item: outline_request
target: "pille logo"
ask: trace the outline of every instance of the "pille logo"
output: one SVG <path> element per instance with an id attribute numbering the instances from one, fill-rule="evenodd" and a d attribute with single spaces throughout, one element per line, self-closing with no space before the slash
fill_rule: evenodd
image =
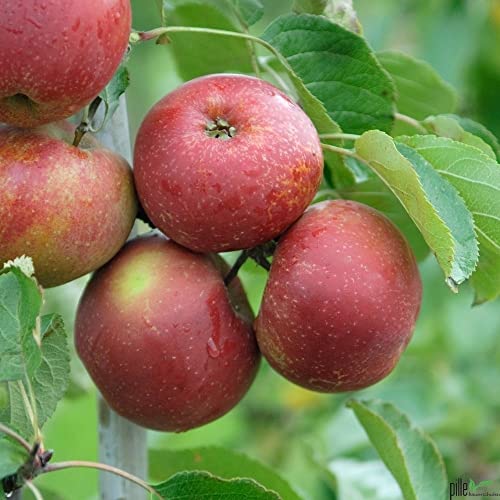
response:
<path id="1" fill-rule="evenodd" d="M 494 482 L 491 480 L 487 480 L 481 481 L 476 484 L 472 478 L 467 481 L 461 478 L 457 478 L 454 482 L 450 483 L 449 494 L 449 499 L 468 497 L 478 497 L 482 498 L 487 497 L 500 497 L 500 492 L 491 492 L 485 491 L 485 487 Z"/>

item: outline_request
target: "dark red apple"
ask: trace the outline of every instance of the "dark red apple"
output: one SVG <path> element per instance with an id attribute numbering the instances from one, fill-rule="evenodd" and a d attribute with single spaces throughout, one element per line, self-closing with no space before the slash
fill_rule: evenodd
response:
<path id="1" fill-rule="evenodd" d="M 252 314 L 238 281 L 232 283 L 229 290 L 224 285 L 221 270 L 223 266 L 219 257 L 195 254 L 158 234 L 140 238 L 128 243 L 113 260 L 95 274 L 85 291 L 79 306 L 76 321 L 76 347 L 79 355 L 105 400 L 120 415 L 147 428 L 166 431 L 182 431 L 203 425 L 223 415 L 235 406 L 245 394 L 253 381 L 260 358 L 252 326 Z"/>
<path id="2" fill-rule="evenodd" d="M 258 343 L 263 354 L 274 368 L 286 378 L 304 387 L 321 392 L 337 392 L 361 389 L 379 381 L 391 372 L 411 338 L 421 302 L 421 282 L 414 256 L 405 238 L 387 218 L 372 208 L 350 201 L 328 201 L 312 206 L 284 236 L 279 243 L 273 261 L 259 316 L 256 323 Z"/>
<path id="3" fill-rule="evenodd" d="M 131 27 L 131 9 L 129 0 L 3 0 L 0 5 L 0 121 L 23 127 L 32 127 L 66 118 L 75 113 L 99 94 L 113 76 L 126 51 Z"/>
<path id="4" fill-rule="evenodd" d="M 32 257 L 35 265 L 36 277 L 45 288 L 65 283 L 96 269 L 112 258 L 125 242 L 131 230 L 137 211 L 137 205 L 131 169 L 123 158 L 103 148 L 92 137 L 86 136 L 78 148 L 71 146 L 75 127 L 63 122 L 31 130 L 0 126 L 0 267 L 3 262 L 25 254 Z"/>
<path id="5" fill-rule="evenodd" d="M 300 216 L 313 198 L 321 179 L 323 158 L 318 135 L 311 121 L 296 103 L 269 83 L 252 77 L 237 75 L 212 75 L 190 81 L 168 95 L 155 105 L 146 117 L 140 129 L 135 146 L 134 174 L 140 199 L 151 221 L 173 240 L 195 251 L 216 252 L 248 248 L 270 240 L 282 232 Z"/>

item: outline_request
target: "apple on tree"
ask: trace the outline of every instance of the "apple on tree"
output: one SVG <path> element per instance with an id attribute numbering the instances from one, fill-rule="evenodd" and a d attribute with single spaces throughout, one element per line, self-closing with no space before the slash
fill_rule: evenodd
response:
<path id="1" fill-rule="evenodd" d="M 135 145 L 134 174 L 139 197 L 147 214 L 154 224 L 177 243 L 199 252 L 219 252 L 253 247 L 276 237 L 298 218 L 313 199 L 322 177 L 323 157 L 318 135 L 310 119 L 294 101 L 269 83 L 249 76 L 224 74 L 206 76 L 188 82 L 166 96 L 154 106 L 142 123 Z"/>
<path id="2" fill-rule="evenodd" d="M 312 206 L 280 239 L 273 261 L 256 326 L 259 347 L 271 365 L 286 378 L 304 387 L 321 392 L 337 392 L 357 390 L 376 383 L 391 372 L 410 339 L 420 307 L 422 288 L 418 269 L 411 249 L 401 233 L 387 218 L 372 208 L 350 201 L 328 201 Z"/>
<path id="3" fill-rule="evenodd" d="M 166 431 L 184 431 L 207 423 L 223 415 L 236 405 L 248 390 L 256 374 L 260 357 L 252 327 L 253 317 L 240 283 L 234 280 L 228 289 L 222 281 L 226 266 L 219 257 L 194 253 L 157 234 L 138 238 L 126 244 L 117 256 L 95 274 L 87 286 L 78 308 L 75 329 L 75 341 L 78 354 L 108 404 L 120 415 L 147 428 Z"/>
<path id="4" fill-rule="evenodd" d="M 131 9 L 129 0 L 75 0 L 55 1 L 55 0 L 0 1 L 0 122 L 25 127 L 32 127 L 66 118 L 80 110 L 99 94 L 107 84 L 120 64 L 127 48 L 131 26 Z"/>
<path id="5" fill-rule="evenodd" d="M 130 233 L 137 211 L 137 205 L 131 169 L 123 158 L 101 147 L 93 138 L 86 136 L 78 148 L 73 146 L 74 127 L 64 121 L 31 130 L 0 125 L 0 264 L 22 255 L 29 255 L 34 261 L 37 279 L 45 287 L 53 287 L 70 281 L 100 267 L 118 252 Z"/>

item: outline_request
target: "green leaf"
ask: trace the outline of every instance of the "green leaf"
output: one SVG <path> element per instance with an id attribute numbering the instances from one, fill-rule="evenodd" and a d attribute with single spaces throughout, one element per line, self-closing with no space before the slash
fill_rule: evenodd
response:
<path id="1" fill-rule="evenodd" d="M 469 277 L 475 268 L 478 257 L 477 242 L 475 236 L 472 216 L 456 190 L 436 173 L 432 166 L 417 152 L 400 143 L 394 143 L 391 137 L 379 131 L 371 131 L 362 135 L 355 143 L 358 155 L 366 161 L 392 191 L 405 208 L 436 257 L 445 274 L 449 286 L 453 289 Z"/>
<path id="2" fill-rule="evenodd" d="M 292 9 L 299 14 L 305 13 L 308 14 L 313 14 L 318 15 L 323 13 L 329 1 L 330 0 L 294 0 Z"/>
<path id="3" fill-rule="evenodd" d="M 323 14 L 332 21 L 346 28 L 355 33 L 362 34 L 363 30 L 362 26 L 353 7 L 353 0 L 329 0 Z"/>
<path id="4" fill-rule="evenodd" d="M 417 227 L 396 197 L 384 183 L 377 177 L 371 177 L 352 186 L 337 190 L 342 198 L 353 200 L 371 206 L 384 214 L 400 229 L 407 239 L 411 246 L 417 260 L 422 261 L 429 253 L 429 248 Z"/>
<path id="5" fill-rule="evenodd" d="M 383 461 L 401 487 L 405 500 L 445 499 L 448 491 L 448 482 L 442 457 L 433 441 L 420 429 L 410 422 L 409 418 L 391 404 L 376 400 L 362 401 L 352 400 L 347 404 L 354 412 Z"/>
<path id="6" fill-rule="evenodd" d="M 18 443 L 10 440 L 2 436 L 0 432 L 0 493 L 3 492 L 1 479 L 15 473 L 21 465 L 25 462 L 28 457 L 27 451 Z"/>
<path id="7" fill-rule="evenodd" d="M 40 363 L 41 358 L 39 348 L 33 333 L 35 329 L 37 319 L 41 306 L 41 293 L 35 281 L 26 275 L 18 267 L 10 267 L 0 272 L 0 382 L 20 380 L 26 373 L 32 375 Z"/>
<path id="8" fill-rule="evenodd" d="M 479 242 L 479 260 L 476 272 L 472 275 L 472 283 L 476 291 L 476 303 L 492 300 L 499 296 L 500 292 L 500 165 L 476 148 L 449 139 L 432 136 L 415 136 L 397 139 L 412 147 L 432 165 L 438 173 L 456 188 L 472 213 Z"/>
<path id="9" fill-rule="evenodd" d="M 338 459 L 329 463 L 328 467 L 331 473 L 335 476 L 337 485 L 337 500 L 401 500 L 401 490 L 391 474 L 380 460 L 362 461 L 347 459 Z"/>
<path id="10" fill-rule="evenodd" d="M 225 479 L 231 479 L 239 477 L 251 477 L 265 487 L 276 492 L 284 498 L 291 500 L 300 500 L 299 496 L 284 479 L 271 469 L 242 454 L 216 447 L 203 447 L 189 450 L 150 450 L 149 454 L 151 467 L 150 474 L 154 477 L 162 477 L 169 476 L 182 471 L 198 470 L 205 471 Z"/>
<path id="11" fill-rule="evenodd" d="M 324 178 L 329 187 L 341 188 L 354 185 L 356 181 L 355 176 L 351 169 L 349 169 L 344 158 L 334 153 L 324 150 L 324 157 L 325 161 L 324 170 Z M 328 140 L 330 141 L 323 141 L 323 143 L 331 144 L 335 141 Z"/>
<path id="12" fill-rule="evenodd" d="M 112 79 L 100 94 L 101 98 L 105 104 L 106 110 L 105 122 L 107 122 L 113 115 L 118 107 L 120 98 L 124 94 L 130 83 L 130 77 L 128 69 L 125 64 L 122 63 L 114 75 Z"/>
<path id="13" fill-rule="evenodd" d="M 58 402 L 63 396 L 69 382 L 70 359 L 67 341 L 67 337 L 61 316 L 56 315 L 49 315 L 41 318 L 41 362 L 32 376 L 25 375 L 21 380 L 0 384 L 0 391 L 4 396 L 0 401 L 0 421 L 14 428 L 27 439 L 32 438 L 34 430 L 26 410 L 24 399 L 27 394 L 33 393 L 36 403 L 37 421 L 40 428 L 54 412 Z"/>
<path id="14" fill-rule="evenodd" d="M 246 27 L 250 27 L 259 21 L 262 17 L 264 13 L 264 7 L 261 0 L 230 0 L 236 10 L 237 10 L 239 17 L 244 23 Z"/>
<path id="15" fill-rule="evenodd" d="M 483 480 L 478 483 L 477 488 L 480 488 L 485 487 L 494 482 L 491 480 Z"/>
<path id="16" fill-rule="evenodd" d="M 419 121 L 430 115 L 453 112 L 457 104 L 457 96 L 453 88 L 441 78 L 437 72 L 426 62 L 397 51 L 383 51 L 377 53 L 378 60 L 391 76 L 396 85 L 397 94 L 396 105 L 399 112 L 411 116 Z"/>
<path id="17" fill-rule="evenodd" d="M 229 480 L 220 478 L 206 472 L 181 472 L 176 474 L 166 481 L 158 485 L 153 485 L 156 491 L 164 498 L 170 500 L 200 499 L 213 500 L 221 499 L 228 500 L 239 500 L 243 498 L 250 500 L 276 500 L 280 498 L 276 493 L 266 489 L 251 479 L 242 478 Z"/>
<path id="18" fill-rule="evenodd" d="M 300 79 L 301 86 L 322 103 L 328 114 L 345 132 L 360 133 L 373 128 L 390 131 L 393 123 L 393 111 L 394 89 L 392 81 L 380 65 L 363 38 L 321 16 L 303 14 L 282 16 L 269 25 L 261 38 L 276 49 L 285 60 L 294 80 Z"/>
<path id="19" fill-rule="evenodd" d="M 174 33 L 168 35 L 172 42 L 170 46 L 175 59 L 179 75 L 186 81 L 199 76 L 221 72 L 231 72 L 252 73 L 252 69 L 250 53 L 244 40 L 207 34 Z M 237 19 L 232 16 L 227 4 L 224 0 L 164 0 L 164 15 L 168 25 L 185 26 L 212 28 L 233 31 L 240 31 Z"/>
<path id="20" fill-rule="evenodd" d="M 500 145 L 498 140 L 496 136 L 489 130 L 483 125 L 471 119 L 462 117 L 452 114 L 448 114 L 444 116 L 446 116 L 453 119 L 458 122 L 461 127 L 466 131 L 476 136 L 481 138 L 484 142 L 490 146 L 495 153 L 497 161 L 500 161 Z"/>
<path id="21" fill-rule="evenodd" d="M 496 162 L 496 155 L 490 145 L 483 141 L 480 137 L 476 136 L 469 132 L 465 131 L 457 121 L 446 115 L 439 115 L 437 116 L 431 116 L 425 119 L 422 123 L 431 133 L 441 137 L 446 137 L 462 143 L 470 145 L 477 148 L 494 160 Z"/>

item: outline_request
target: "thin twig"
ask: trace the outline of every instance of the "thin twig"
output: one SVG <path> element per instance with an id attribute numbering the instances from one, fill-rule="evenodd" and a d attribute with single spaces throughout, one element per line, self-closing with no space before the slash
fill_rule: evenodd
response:
<path id="1" fill-rule="evenodd" d="M 319 135 L 320 139 L 331 140 L 339 139 L 340 140 L 356 140 L 360 138 L 360 135 L 356 134 L 340 133 L 333 133 L 329 134 L 321 134 Z"/>
<path id="2" fill-rule="evenodd" d="M 18 434 L 13 430 L 3 424 L 0 423 L 0 432 L 5 434 L 7 435 L 16 441 L 20 444 L 29 452 L 31 452 L 32 447 L 31 446 L 23 437 Z"/>
<path id="3" fill-rule="evenodd" d="M 44 500 L 44 499 L 39 489 L 30 481 L 26 481 L 26 485 L 31 491 L 36 500 Z"/>
<path id="4" fill-rule="evenodd" d="M 403 122 L 411 126 L 420 132 L 426 134 L 428 133 L 424 126 L 417 120 L 411 117 L 404 114 L 399 113 L 395 112 L 394 117 L 397 121 Z"/>
<path id="5" fill-rule="evenodd" d="M 96 462 L 84 461 L 67 461 L 63 462 L 59 462 L 52 464 L 46 466 L 43 470 L 44 473 L 53 472 L 65 469 L 74 468 L 91 468 L 100 470 L 114 474 L 134 483 L 158 498 L 161 499 L 163 498 L 157 491 L 142 479 L 118 468 L 105 464 Z"/>

